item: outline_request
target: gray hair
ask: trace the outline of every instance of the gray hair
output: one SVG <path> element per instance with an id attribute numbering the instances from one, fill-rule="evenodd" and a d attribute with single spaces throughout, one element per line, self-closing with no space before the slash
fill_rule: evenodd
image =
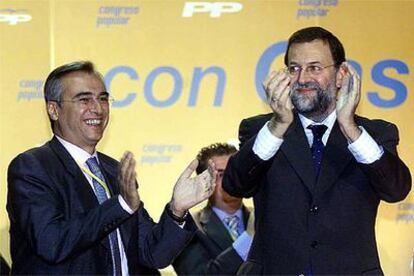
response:
<path id="1" fill-rule="evenodd" d="M 63 88 L 62 81 L 63 78 L 70 73 L 80 71 L 96 75 L 100 79 L 104 85 L 104 81 L 102 76 L 99 72 L 95 70 L 95 67 L 93 63 L 89 61 L 76 61 L 71 63 L 65 64 L 54 69 L 48 76 L 45 83 L 44 88 L 44 97 L 46 102 L 50 101 L 54 101 L 60 104 L 62 97 Z"/>

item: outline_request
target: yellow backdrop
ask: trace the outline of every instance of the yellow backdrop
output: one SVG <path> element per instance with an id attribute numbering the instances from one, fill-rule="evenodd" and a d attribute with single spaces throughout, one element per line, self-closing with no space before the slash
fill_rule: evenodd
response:
<path id="1" fill-rule="evenodd" d="M 104 75 L 108 88 L 116 100 L 112 109 L 111 120 L 104 139 L 99 146 L 100 150 L 119 159 L 126 149 L 133 151 L 137 159 L 140 193 L 153 217 L 157 218 L 171 195 L 172 187 L 178 175 L 202 146 L 219 141 L 236 141 L 238 124 L 242 118 L 269 111 L 261 98 L 263 92 L 259 85 L 268 70 L 281 67 L 286 41 L 291 33 L 302 27 L 318 25 L 329 29 L 341 39 L 347 51 L 347 55 L 362 75 L 362 99 L 357 113 L 372 118 L 381 118 L 394 122 L 399 126 L 401 139 L 399 153 L 411 169 L 414 165 L 413 98 L 408 92 L 413 90 L 414 40 L 412 18 L 414 1 L 275 0 L 255 1 L 141 1 L 43 0 L 19 1 L 3 0 L 0 4 L 0 89 L 1 95 L 0 130 L 0 251 L 9 261 L 8 220 L 5 209 L 7 189 L 6 170 L 11 159 L 24 150 L 43 143 L 51 137 L 42 94 L 43 81 L 52 68 L 67 62 L 83 59 L 92 60 Z M 410 264 L 414 249 L 414 197 L 412 192 L 402 204 L 381 204 L 376 230 L 382 264 L 387 275 L 410 275 Z"/>

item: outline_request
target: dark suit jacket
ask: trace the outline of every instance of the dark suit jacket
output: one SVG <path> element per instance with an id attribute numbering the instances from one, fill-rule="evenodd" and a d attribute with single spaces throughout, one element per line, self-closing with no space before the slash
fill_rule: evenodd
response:
<path id="1" fill-rule="evenodd" d="M 7 209 L 10 220 L 10 237 L 13 274 L 112 274 L 112 265 L 108 234 L 119 227 L 128 262 L 129 274 L 158 274 L 157 270 L 148 268 L 159 268 L 167 266 L 191 237 L 196 227 L 191 217 L 186 224 L 186 230 L 180 229 L 164 211 L 158 224 L 154 223 L 143 207 L 131 215 L 122 208 L 116 195 L 100 205 L 89 183 L 76 163 L 59 141 L 55 137 L 43 146 L 22 153 L 11 162 L 8 172 L 8 192 Z M 102 170 L 112 194 L 118 195 L 117 173 L 118 161 L 98 152 Z"/>
<path id="2" fill-rule="evenodd" d="M 234 275 L 242 263 L 242 259 L 232 246 L 233 241 L 226 228 L 222 222 L 209 205 L 195 214 L 194 219 L 198 226 L 198 230 L 191 241 L 173 263 L 174 268 L 178 275 L 203 275 L 207 274 L 214 275 Z M 247 208 L 243 206 L 243 215 L 244 223 L 246 226 L 250 213 Z"/>
<path id="3" fill-rule="evenodd" d="M 364 127 L 367 131 L 385 151 L 382 157 L 371 165 L 358 164 L 347 148 L 347 142 L 336 122 L 333 128 L 325 149 L 319 178 L 316 182 L 310 150 L 302 125 L 296 113 L 294 121 L 285 135 L 283 144 L 274 157 L 267 161 L 261 160 L 252 150 L 256 134 L 272 115 L 268 114 L 243 120 L 240 127 L 241 139 L 244 143 L 240 151 L 230 159 L 224 177 L 223 187 L 229 193 L 235 196 L 254 197 L 256 226 L 256 232 L 248 260 L 242 267 L 240 273 L 265 274 L 304 274 L 312 268 L 313 275 L 322 274 L 382 274 L 378 256 L 375 235 L 375 220 L 380 200 L 394 202 L 404 199 L 411 189 L 411 178 L 409 170 L 398 157 L 396 149 L 399 140 L 396 125 L 383 121 L 356 117 L 356 123 Z"/>

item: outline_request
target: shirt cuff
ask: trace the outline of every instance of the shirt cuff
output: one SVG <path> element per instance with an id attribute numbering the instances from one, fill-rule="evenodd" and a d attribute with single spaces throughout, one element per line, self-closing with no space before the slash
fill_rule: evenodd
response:
<path id="1" fill-rule="evenodd" d="M 233 243 L 232 245 L 235 250 L 241 258 L 245 261 L 247 260 L 248 254 L 249 253 L 253 238 L 252 240 L 252 238 L 245 230 Z"/>
<path id="2" fill-rule="evenodd" d="M 370 164 L 381 158 L 384 152 L 383 147 L 378 145 L 376 142 L 368 133 L 362 126 L 359 126 L 362 132 L 359 138 L 352 143 L 348 145 L 349 152 L 350 151 L 358 163 Z"/>
<path id="3" fill-rule="evenodd" d="M 273 157 L 276 153 L 280 147 L 283 142 L 283 139 L 281 139 L 273 135 L 268 128 L 269 120 L 262 128 L 257 135 L 253 147 L 253 152 L 261 159 L 265 161 L 266 161 Z"/>
<path id="4" fill-rule="evenodd" d="M 125 201 L 121 195 L 118 195 L 118 199 L 121 206 L 124 210 L 130 214 L 133 214 L 134 212 L 128 205 Z"/>

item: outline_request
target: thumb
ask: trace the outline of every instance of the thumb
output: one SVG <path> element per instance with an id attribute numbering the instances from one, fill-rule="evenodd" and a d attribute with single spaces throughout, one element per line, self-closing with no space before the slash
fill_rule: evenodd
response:
<path id="1" fill-rule="evenodd" d="M 187 167 L 180 176 L 179 179 L 180 180 L 184 179 L 188 179 L 196 169 L 199 163 L 197 159 L 194 159 Z"/>

